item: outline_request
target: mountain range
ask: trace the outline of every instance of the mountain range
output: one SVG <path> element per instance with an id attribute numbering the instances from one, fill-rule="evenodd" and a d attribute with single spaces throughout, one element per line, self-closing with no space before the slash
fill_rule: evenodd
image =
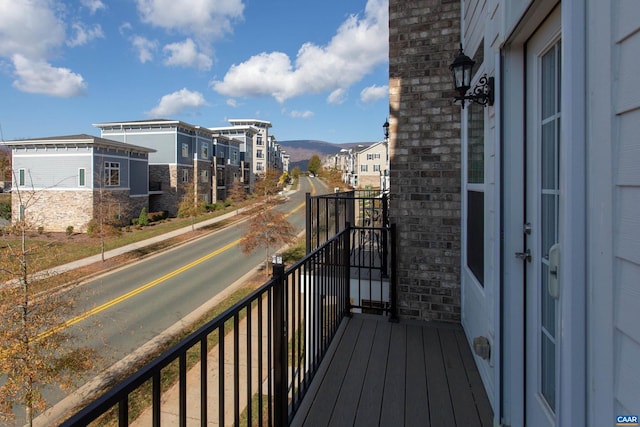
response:
<path id="1" fill-rule="evenodd" d="M 309 159 L 316 153 L 322 160 L 327 156 L 336 154 L 342 149 L 347 149 L 359 146 L 368 146 L 373 144 L 373 142 L 347 143 L 339 144 L 324 141 L 314 140 L 287 140 L 277 142 L 290 157 L 290 171 L 297 166 L 302 170 L 306 170 Z"/>

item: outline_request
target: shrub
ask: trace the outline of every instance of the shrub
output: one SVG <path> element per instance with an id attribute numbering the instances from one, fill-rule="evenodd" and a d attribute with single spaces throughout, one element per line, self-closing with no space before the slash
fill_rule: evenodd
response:
<path id="1" fill-rule="evenodd" d="M 167 218 L 168 216 L 168 211 L 159 211 L 161 212 L 157 212 L 149 213 L 148 216 L 150 222 L 154 222 L 161 221 Z"/>
<path id="2" fill-rule="evenodd" d="M 138 219 L 138 225 L 145 226 L 147 226 L 149 223 L 149 218 L 147 212 L 146 207 L 143 207 L 141 211 L 140 215 Z"/>
<path id="3" fill-rule="evenodd" d="M 66 227 L 66 234 L 67 236 L 71 236 L 74 232 L 74 227 L 70 225 Z"/>
<path id="4" fill-rule="evenodd" d="M 0 203 L 0 218 L 2 218 L 6 220 L 10 220 L 11 218 L 11 205 L 10 203 L 6 203 L 2 202 L 4 203 Z"/>
<path id="5" fill-rule="evenodd" d="M 43 234 L 44 230 L 44 227 L 42 226 L 38 226 L 37 229 L 38 234 Z"/>

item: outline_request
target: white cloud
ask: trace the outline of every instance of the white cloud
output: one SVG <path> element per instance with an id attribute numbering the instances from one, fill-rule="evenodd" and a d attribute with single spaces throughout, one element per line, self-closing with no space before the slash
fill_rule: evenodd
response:
<path id="1" fill-rule="evenodd" d="M 95 14 L 98 10 L 102 9 L 106 9 L 106 7 L 104 3 L 100 0 L 81 0 L 81 4 L 85 7 L 89 9 L 91 14 Z"/>
<path id="2" fill-rule="evenodd" d="M 369 0 L 366 6 L 364 17 L 350 16 L 339 28 L 329 44 L 323 47 L 306 42 L 298 51 L 294 64 L 285 53 L 280 52 L 262 53 L 254 56 L 242 63 L 234 65 L 228 70 L 222 81 L 213 81 L 210 86 L 224 96 L 240 97 L 271 96 L 280 102 L 307 93 L 317 93 L 339 89 L 345 89 L 362 78 L 378 65 L 388 60 L 388 0 Z"/>
<path id="3" fill-rule="evenodd" d="M 242 19 L 244 5 L 241 0 L 183 0 L 179 1 L 171 0 L 137 0 L 137 7 L 142 21 L 149 24 L 171 31 L 178 31 L 188 35 L 193 35 L 202 41 L 221 36 L 231 31 L 233 21 Z"/>
<path id="4" fill-rule="evenodd" d="M 9 0 L 0 0 L 0 57 L 7 57 L 13 65 L 13 72 L 16 78 L 12 86 L 21 91 L 63 97 L 81 96 L 87 90 L 87 85 L 82 76 L 67 68 L 55 67 L 48 62 L 50 58 L 57 56 L 66 43 L 71 47 L 83 44 L 94 38 L 103 36 L 100 26 L 88 30 L 80 24 L 72 26 L 76 36 L 66 42 L 65 23 L 60 15 L 64 10 L 59 3 L 53 0 L 7 1 Z"/>
<path id="5" fill-rule="evenodd" d="M 140 36 L 133 36 L 132 39 L 132 43 L 138 54 L 138 57 L 141 63 L 145 63 L 153 60 L 154 54 L 158 50 L 158 45 L 157 41 L 150 40 L 144 37 Z"/>
<path id="6" fill-rule="evenodd" d="M 63 45 L 65 40 L 65 23 L 55 14 L 55 5 L 49 0 L 14 1 L 2 0 L 0 4 L 0 56 L 10 57 L 15 54 L 31 58 L 45 59 L 51 55 L 53 51 Z"/>
<path id="7" fill-rule="evenodd" d="M 86 28 L 84 24 L 80 23 L 75 23 L 71 26 L 75 32 L 75 36 L 71 39 L 67 41 L 67 45 L 71 47 L 81 46 L 96 38 L 105 38 L 101 27 L 98 23 L 92 28 Z"/>
<path id="8" fill-rule="evenodd" d="M 231 107 L 234 108 L 238 107 L 239 104 L 238 104 L 237 100 L 231 98 L 226 100 L 226 105 Z"/>
<path id="9" fill-rule="evenodd" d="M 131 23 L 129 22 L 124 22 L 118 27 L 119 32 L 122 36 L 126 36 L 133 28 Z"/>
<path id="10" fill-rule="evenodd" d="M 164 96 L 160 100 L 158 105 L 145 114 L 152 117 L 165 117 L 170 116 L 184 112 L 186 110 L 197 109 L 207 104 L 206 101 L 201 93 L 190 91 L 185 88 Z"/>
<path id="11" fill-rule="evenodd" d="M 21 55 L 16 54 L 12 57 L 15 69 L 15 73 L 18 79 L 13 82 L 13 86 L 22 91 L 30 93 L 35 93 L 61 97 L 72 97 L 79 96 L 85 93 L 87 86 L 81 75 L 77 74 L 66 68 L 57 68 L 52 66 L 46 62 L 37 60 L 33 61 Z"/>
<path id="12" fill-rule="evenodd" d="M 211 70 L 212 62 L 211 58 L 203 53 L 199 52 L 195 43 L 190 37 L 181 43 L 174 43 L 166 45 L 163 50 L 169 55 L 165 60 L 164 65 L 190 67 L 195 67 L 201 70 Z"/>
<path id="13" fill-rule="evenodd" d="M 327 102 L 330 104 L 337 105 L 342 104 L 346 100 L 346 96 L 347 92 L 344 88 L 339 88 L 331 92 L 331 93 L 327 98 Z"/>
<path id="14" fill-rule="evenodd" d="M 389 95 L 389 90 L 387 85 L 380 86 L 374 85 L 366 88 L 361 91 L 360 97 L 361 101 L 368 103 L 377 101 L 377 100 L 385 98 Z"/>
<path id="15" fill-rule="evenodd" d="M 313 117 L 315 114 L 311 111 L 307 110 L 303 111 L 301 111 L 294 110 L 289 113 L 290 117 L 295 118 L 300 118 L 307 119 Z"/>

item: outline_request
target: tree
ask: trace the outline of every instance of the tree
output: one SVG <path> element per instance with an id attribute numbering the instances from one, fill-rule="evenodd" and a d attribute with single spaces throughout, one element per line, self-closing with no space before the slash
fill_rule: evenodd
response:
<path id="1" fill-rule="evenodd" d="M 88 235 L 92 237 L 96 237 L 100 239 L 101 255 L 101 261 L 105 261 L 106 242 L 107 238 L 120 235 L 120 231 L 118 227 L 120 224 L 119 202 L 112 192 L 104 188 L 103 180 L 101 176 L 98 180 L 99 184 L 98 192 L 94 194 L 95 200 L 94 204 L 95 208 L 93 214 L 93 218 L 89 224 L 87 230 Z"/>
<path id="2" fill-rule="evenodd" d="M 248 254 L 259 248 L 265 248 L 265 266 L 267 266 L 269 261 L 270 250 L 293 242 L 296 237 L 296 231 L 292 224 L 287 221 L 283 213 L 272 209 L 268 209 L 260 212 L 248 221 L 248 230 L 243 236 L 239 244 L 243 253 Z M 267 276 L 269 269 L 265 269 Z"/>
<path id="3" fill-rule="evenodd" d="M 198 197 L 195 187 L 192 185 L 186 187 L 180 200 L 178 207 L 178 217 L 185 218 L 191 218 L 192 231 L 195 229 L 195 221 L 196 217 L 205 213 L 206 211 L 206 203 Z"/>
<path id="4" fill-rule="evenodd" d="M 56 246 L 43 244 L 26 239 L 38 225 L 26 220 L 24 213 L 30 208 L 30 202 L 36 199 L 35 191 L 24 193 L 16 188 L 22 214 L 14 220 L 12 231 L 17 238 L 4 238 L 0 248 L 0 299 L 0 372 L 4 373 L 0 380 L 0 420 L 7 421 L 15 418 L 15 406 L 24 405 L 27 424 L 32 425 L 34 412 L 44 409 L 46 403 L 41 392 L 41 387 L 57 383 L 63 390 L 74 386 L 87 370 L 96 366 L 99 356 L 96 350 L 76 346 L 77 337 L 68 332 L 66 321 L 72 314 L 74 299 L 69 292 L 45 290 L 37 294 L 33 286 L 46 284 L 45 289 L 59 288 L 61 279 L 50 273 L 39 273 L 39 266 L 46 259 L 56 256 Z"/>
<path id="5" fill-rule="evenodd" d="M 270 169 L 254 183 L 254 193 L 260 196 L 264 196 L 268 201 L 271 196 L 276 194 L 279 188 L 279 183 L 280 173 L 276 170 L 272 170 Z"/>
<path id="6" fill-rule="evenodd" d="M 297 167 L 294 167 L 291 173 L 291 177 L 292 175 L 293 179 L 297 179 L 296 180 L 299 178 L 301 171 L 299 166 L 295 166 Z"/>
<path id="7" fill-rule="evenodd" d="M 308 163 L 307 170 L 311 173 L 317 175 L 321 170 L 322 166 L 322 162 L 320 158 L 317 154 L 314 154 L 311 158 Z"/>
<path id="8" fill-rule="evenodd" d="M 246 191 L 241 183 L 237 182 L 233 182 L 228 190 L 227 194 L 227 198 L 236 208 L 236 214 L 240 213 L 239 212 L 239 205 L 246 199 L 247 195 Z"/>

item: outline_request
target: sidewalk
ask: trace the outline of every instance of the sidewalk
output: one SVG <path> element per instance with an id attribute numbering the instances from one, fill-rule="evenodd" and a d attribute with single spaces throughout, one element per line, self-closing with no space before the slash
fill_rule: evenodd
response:
<path id="1" fill-rule="evenodd" d="M 125 371 L 146 357 L 151 351 L 174 337 L 179 336 L 185 328 L 197 321 L 207 312 L 217 305 L 246 283 L 248 279 L 258 273 L 260 267 L 255 267 L 230 286 L 176 323 L 123 359 L 119 361 L 34 419 L 34 426 L 48 426 L 60 423 L 75 411 L 79 410 L 106 390 L 114 385 L 114 379 L 119 377 L 121 372 Z M 110 250 L 105 252 L 104 258 L 107 259 L 157 243 L 185 233 L 192 231 L 192 226 L 187 226 L 158 236 Z M 102 255 L 98 254 L 49 269 L 50 272 L 61 273 L 102 261 Z M 198 229 L 226 220 L 253 208 L 254 204 L 196 224 L 193 228 Z M 195 413 L 194 403 L 199 405 L 199 399 L 190 399 L 189 414 Z M 171 417 L 172 410 L 165 412 L 165 417 Z M 167 395 L 163 392 L 163 398 L 172 394 Z M 293 191 L 289 191 L 286 195 L 290 195 Z"/>
<path id="2" fill-rule="evenodd" d="M 234 217 L 254 207 L 254 205 L 244 207 L 214 218 L 194 224 L 193 229 L 191 225 L 163 234 L 147 239 L 104 252 L 104 260 L 108 259 L 152 245 L 192 231 L 194 229 L 199 229 Z M 102 262 L 102 256 L 99 252 L 98 254 L 77 260 L 69 263 L 54 267 L 46 271 L 45 274 L 57 274 L 62 273 L 98 262 Z"/>

